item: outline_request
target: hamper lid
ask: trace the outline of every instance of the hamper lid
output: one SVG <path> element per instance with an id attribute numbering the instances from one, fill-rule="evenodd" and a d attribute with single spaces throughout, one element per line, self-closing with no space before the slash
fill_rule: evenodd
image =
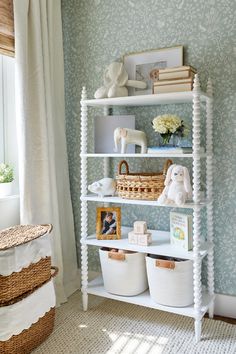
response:
<path id="1" fill-rule="evenodd" d="M 4 250 L 17 246 L 24 244 L 44 235 L 51 232 L 52 228 L 53 228 L 51 224 L 47 224 L 43 225 L 17 225 L 0 231 L 0 250 Z"/>

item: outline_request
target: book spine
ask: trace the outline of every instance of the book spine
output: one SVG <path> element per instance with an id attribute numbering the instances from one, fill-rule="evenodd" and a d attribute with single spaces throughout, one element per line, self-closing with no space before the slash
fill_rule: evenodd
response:
<path id="1" fill-rule="evenodd" d="M 195 73 L 191 71 L 186 70 L 184 71 L 180 71 L 163 73 L 159 73 L 159 81 L 162 81 L 176 79 L 176 80 L 183 79 L 193 79 L 195 74 Z"/>
<path id="2" fill-rule="evenodd" d="M 192 89 L 192 84 L 179 84 L 177 85 L 172 85 L 154 86 L 153 88 L 153 92 L 154 94 L 159 93 L 178 92 L 191 91 Z"/>

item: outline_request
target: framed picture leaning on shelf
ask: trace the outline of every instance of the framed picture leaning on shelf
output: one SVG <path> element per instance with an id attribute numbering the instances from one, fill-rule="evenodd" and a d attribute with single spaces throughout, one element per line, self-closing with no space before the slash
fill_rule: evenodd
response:
<path id="1" fill-rule="evenodd" d="M 147 84 L 147 89 L 129 88 L 129 95 L 139 95 L 152 94 L 152 87 L 153 81 L 157 80 L 158 69 L 162 69 L 168 67 L 177 67 L 183 65 L 183 46 L 177 46 L 175 47 L 165 48 L 147 51 L 135 53 L 131 53 L 123 56 L 123 62 L 126 70 L 128 74 L 129 80 L 134 80 L 145 81 Z"/>
<path id="2" fill-rule="evenodd" d="M 96 235 L 97 239 L 104 240 L 109 240 L 120 239 L 121 237 L 121 208 L 119 207 L 98 207 L 96 211 L 97 212 L 96 221 Z"/>

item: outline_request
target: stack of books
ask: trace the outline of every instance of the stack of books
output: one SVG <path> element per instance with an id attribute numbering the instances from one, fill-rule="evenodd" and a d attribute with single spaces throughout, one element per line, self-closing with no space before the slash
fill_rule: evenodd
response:
<path id="1" fill-rule="evenodd" d="M 196 71 L 193 67 L 189 66 L 183 66 L 179 67 L 162 69 L 159 70 L 159 76 L 158 81 L 154 82 L 153 85 L 153 92 L 154 94 L 163 93 L 176 92 L 191 91 L 193 87 L 193 82 Z"/>

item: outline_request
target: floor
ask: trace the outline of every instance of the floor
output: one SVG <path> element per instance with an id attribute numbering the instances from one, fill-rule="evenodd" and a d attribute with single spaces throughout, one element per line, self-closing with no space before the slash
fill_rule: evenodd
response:
<path id="1" fill-rule="evenodd" d="M 217 317 L 217 320 L 212 320 L 204 317 L 202 328 L 202 338 L 200 343 L 196 344 L 194 338 L 194 322 L 192 318 L 186 317 L 117 301 L 106 299 L 91 295 L 89 297 L 89 308 L 87 312 L 82 311 L 81 304 L 81 294 L 78 292 L 71 296 L 67 303 L 57 309 L 56 321 L 54 331 L 50 337 L 39 347 L 32 353 L 37 354 L 196 354 L 236 354 L 236 328 L 235 324 L 236 320 L 228 320 L 232 323 L 226 323 L 227 319 Z"/>

